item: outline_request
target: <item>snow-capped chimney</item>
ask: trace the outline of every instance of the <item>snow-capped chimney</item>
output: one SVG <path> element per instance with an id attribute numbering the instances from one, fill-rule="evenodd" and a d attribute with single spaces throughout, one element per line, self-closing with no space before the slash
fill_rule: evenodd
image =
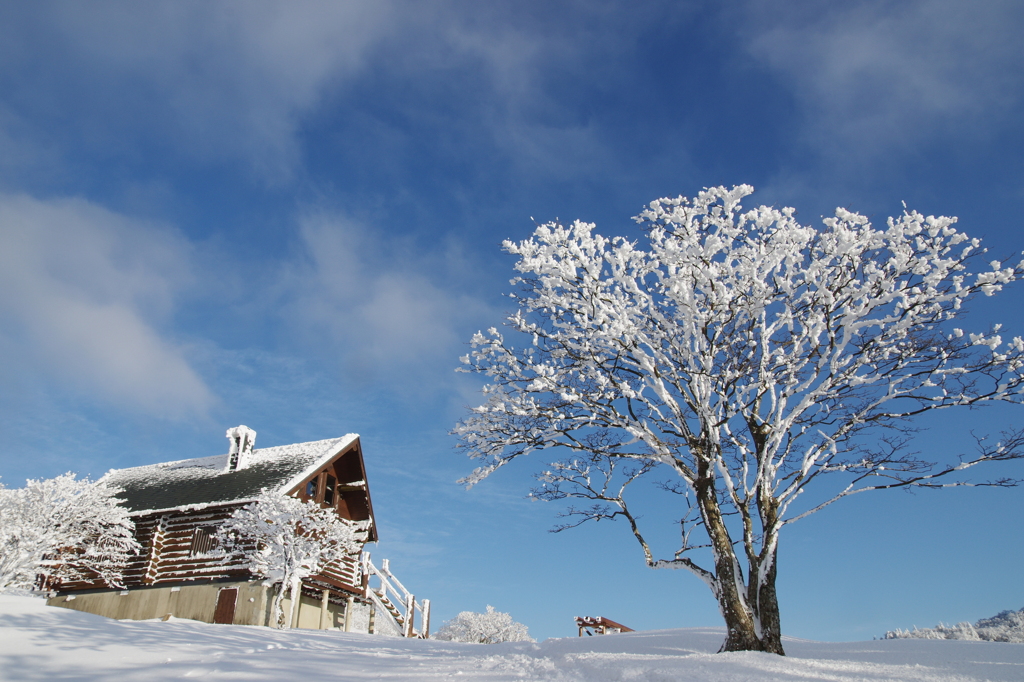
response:
<path id="1" fill-rule="evenodd" d="M 230 442 L 230 450 L 228 456 L 228 462 L 225 471 L 233 471 L 246 468 L 254 447 L 256 432 L 245 425 L 241 425 L 227 430 L 226 435 Z"/>

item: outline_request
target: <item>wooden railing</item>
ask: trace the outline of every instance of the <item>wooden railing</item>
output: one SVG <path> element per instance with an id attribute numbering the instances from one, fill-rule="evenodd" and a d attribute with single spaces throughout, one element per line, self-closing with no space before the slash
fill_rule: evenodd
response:
<path id="1" fill-rule="evenodd" d="M 430 623 L 430 600 L 418 601 L 391 572 L 388 559 L 384 559 L 379 569 L 372 563 L 369 552 L 364 552 L 362 556 L 363 574 L 367 579 L 367 595 L 375 607 L 376 613 L 391 620 L 398 631 L 405 637 L 428 638 Z M 419 616 L 420 629 L 416 628 L 417 612 Z M 375 579 L 378 583 L 375 587 L 371 581 Z"/>

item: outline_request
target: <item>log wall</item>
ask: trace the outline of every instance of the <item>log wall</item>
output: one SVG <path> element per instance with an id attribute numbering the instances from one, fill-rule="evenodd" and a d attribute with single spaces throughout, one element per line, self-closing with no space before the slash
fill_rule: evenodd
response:
<path id="1" fill-rule="evenodd" d="M 245 581 L 257 578 L 248 569 L 244 560 L 234 559 L 218 554 L 208 539 L 214 535 L 218 527 L 239 505 L 230 505 L 189 511 L 178 511 L 135 517 L 135 536 L 141 547 L 139 554 L 132 558 L 123 575 L 125 588 L 133 588 L 192 582 L 209 582 L 230 580 Z M 343 561 L 330 564 L 321 575 L 312 577 L 309 581 L 336 591 L 365 596 L 365 582 L 360 575 L 358 554 Z M 61 593 L 107 588 L 105 584 L 84 580 L 62 582 L 56 589 Z"/>

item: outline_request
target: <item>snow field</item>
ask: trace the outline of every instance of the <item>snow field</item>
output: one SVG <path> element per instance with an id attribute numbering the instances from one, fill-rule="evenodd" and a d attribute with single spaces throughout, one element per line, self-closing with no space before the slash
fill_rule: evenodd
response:
<path id="1" fill-rule="evenodd" d="M 130 622 L 113 621 L 89 614 L 45 606 L 41 599 L 0 594 L 0 679 L 70 681 L 119 680 L 159 681 L 188 679 L 273 681 L 314 679 L 431 681 L 440 680 L 650 681 L 687 680 L 726 682 L 835 680 L 929 682 L 1024 681 L 1024 644 L 925 640 L 885 640 L 849 643 L 823 643 L 786 639 L 787 658 L 755 653 L 713 654 L 724 637 L 721 628 L 665 630 L 595 637 L 550 639 L 540 643 L 470 644 L 315 631 L 279 631 L 268 628 L 214 625 L 183 620 Z"/>

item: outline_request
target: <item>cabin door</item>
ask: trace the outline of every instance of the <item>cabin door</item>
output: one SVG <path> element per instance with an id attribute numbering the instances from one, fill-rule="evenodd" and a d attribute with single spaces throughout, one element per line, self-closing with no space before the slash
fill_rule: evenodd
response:
<path id="1" fill-rule="evenodd" d="M 219 624 L 232 624 L 233 622 L 236 601 L 238 589 L 234 588 L 224 588 L 219 591 L 214 617 L 214 623 Z"/>

